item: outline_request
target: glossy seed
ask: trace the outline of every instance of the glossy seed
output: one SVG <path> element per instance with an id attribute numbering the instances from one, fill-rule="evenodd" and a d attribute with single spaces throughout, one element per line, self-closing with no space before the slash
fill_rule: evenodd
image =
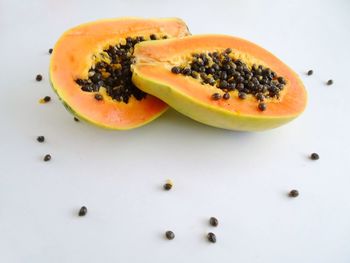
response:
<path id="1" fill-rule="evenodd" d="M 151 34 L 150 37 L 151 40 L 156 40 L 157 38 L 155 34 Z"/>
<path id="2" fill-rule="evenodd" d="M 52 160 L 51 159 L 51 155 L 50 154 L 46 154 L 43 159 L 45 162 Z"/>
<path id="3" fill-rule="evenodd" d="M 259 103 L 258 108 L 260 111 L 265 111 L 267 109 L 267 105 L 264 103 Z"/>
<path id="4" fill-rule="evenodd" d="M 37 141 L 41 143 L 45 141 L 45 137 L 43 136 L 38 136 L 37 139 Z"/>
<path id="5" fill-rule="evenodd" d="M 207 234 L 207 237 L 208 241 L 212 243 L 216 243 L 216 235 L 214 233 L 210 232 Z"/>
<path id="6" fill-rule="evenodd" d="M 299 196 L 299 194 L 298 190 L 294 190 L 296 189 L 292 190 L 289 192 L 289 196 L 291 197 L 295 197 Z"/>
<path id="7" fill-rule="evenodd" d="M 332 85 L 333 84 L 333 80 L 331 79 L 327 81 L 327 85 Z"/>
<path id="8" fill-rule="evenodd" d="M 168 230 L 168 231 L 165 232 L 165 237 L 169 240 L 173 240 L 175 237 L 175 235 L 173 231 Z"/>
<path id="9" fill-rule="evenodd" d="M 79 122 L 79 119 L 76 117 L 74 117 L 74 121 Z"/>
<path id="10" fill-rule="evenodd" d="M 313 70 L 309 70 L 307 73 L 308 76 L 309 74 L 309 76 L 313 74 Z"/>
<path id="11" fill-rule="evenodd" d="M 52 54 L 53 50 L 51 47 L 49 50 L 49 54 Z"/>
<path id="12" fill-rule="evenodd" d="M 178 67 L 174 66 L 175 67 L 172 67 L 171 71 L 173 72 L 171 73 L 178 74 L 181 72 L 181 69 Z"/>
<path id="13" fill-rule="evenodd" d="M 210 225 L 215 227 L 218 226 L 219 223 L 217 218 L 213 217 L 212 216 L 209 220 Z"/>
<path id="14" fill-rule="evenodd" d="M 41 81 L 43 77 L 41 76 L 43 75 L 38 74 L 36 77 L 36 81 Z"/>
<path id="15" fill-rule="evenodd" d="M 226 48 L 228 49 L 225 49 L 224 53 L 229 54 L 233 51 L 232 50 L 231 48 Z"/>
<path id="16" fill-rule="evenodd" d="M 214 100 L 218 100 L 221 99 L 221 95 L 218 93 L 213 93 L 211 97 L 213 101 Z"/>
<path id="17" fill-rule="evenodd" d="M 165 183 L 163 186 L 164 190 L 168 190 L 167 191 L 171 189 L 172 189 L 173 184 L 172 186 L 172 184 L 168 182 L 169 183 Z"/>
<path id="18" fill-rule="evenodd" d="M 313 153 L 310 155 L 310 159 L 313 160 L 318 160 L 319 159 L 319 155 L 317 153 Z"/>
<path id="19" fill-rule="evenodd" d="M 51 99 L 51 97 L 49 96 L 45 96 L 43 99 L 44 102 L 49 102 Z"/>
<path id="20" fill-rule="evenodd" d="M 224 92 L 223 98 L 224 100 L 228 100 L 230 98 L 230 94 L 226 92 L 225 94 Z"/>
<path id="21" fill-rule="evenodd" d="M 103 100 L 103 96 L 101 94 L 97 93 L 94 95 L 94 98 L 98 101 L 99 101 Z"/>
<path id="22" fill-rule="evenodd" d="M 82 206 L 79 211 L 78 214 L 80 217 L 85 216 L 87 213 L 88 212 L 87 208 L 88 207 Z"/>
<path id="23" fill-rule="evenodd" d="M 243 92 L 239 92 L 238 97 L 243 100 L 244 99 L 246 99 L 247 95 L 247 94 Z"/>

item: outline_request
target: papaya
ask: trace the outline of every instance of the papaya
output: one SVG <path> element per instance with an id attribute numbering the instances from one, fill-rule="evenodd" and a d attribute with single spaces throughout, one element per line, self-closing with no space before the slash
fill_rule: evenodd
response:
<path id="1" fill-rule="evenodd" d="M 67 109 L 79 118 L 105 128 L 125 130 L 141 126 L 160 116 L 168 107 L 164 102 L 140 90 L 132 83 L 130 67 L 134 60 L 133 51 L 135 44 L 145 41 L 188 36 L 189 32 L 185 23 L 177 18 L 150 19 L 136 18 L 120 18 L 114 19 L 101 20 L 80 25 L 66 31 L 55 44 L 51 58 L 49 71 L 51 85 Z"/>
<path id="2" fill-rule="evenodd" d="M 140 43 L 136 45 L 134 50 L 135 62 L 132 67 L 132 82 L 143 91 L 160 99 L 181 113 L 199 122 L 216 127 L 232 130 L 245 131 L 260 131 L 278 127 L 293 120 L 303 112 L 307 103 L 307 95 L 304 85 L 296 73 L 280 60 L 268 51 L 253 43 L 237 37 L 222 35 L 198 35 L 184 38 Z"/>

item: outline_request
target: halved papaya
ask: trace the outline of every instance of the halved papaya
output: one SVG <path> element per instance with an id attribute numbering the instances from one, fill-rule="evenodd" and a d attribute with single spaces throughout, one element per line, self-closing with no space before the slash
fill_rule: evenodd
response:
<path id="1" fill-rule="evenodd" d="M 233 130 L 248 131 L 257 131 L 275 128 L 292 120 L 302 113 L 307 104 L 307 93 L 297 74 L 272 54 L 254 43 L 236 37 L 221 35 L 199 35 L 178 39 L 140 43 L 135 46 L 134 55 L 137 61 L 132 67 L 133 74 L 132 81 L 142 90 L 159 98 L 180 112 L 197 121 L 216 127 Z"/>
<path id="2" fill-rule="evenodd" d="M 129 129 L 141 126 L 160 116 L 167 108 L 166 104 L 160 100 L 137 89 L 131 81 L 131 75 L 130 66 L 133 62 L 133 48 L 135 44 L 143 41 L 187 36 L 189 32 L 185 23 L 181 20 L 176 18 L 155 19 L 129 18 L 102 20 L 80 25 L 69 30 L 63 34 L 54 47 L 50 67 L 50 79 L 53 88 L 68 110 L 76 116 L 99 126 L 114 129 Z"/>

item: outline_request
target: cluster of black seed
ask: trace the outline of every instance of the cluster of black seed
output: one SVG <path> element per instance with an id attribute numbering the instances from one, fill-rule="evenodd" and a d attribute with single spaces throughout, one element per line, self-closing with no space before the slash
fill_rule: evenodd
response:
<path id="1" fill-rule="evenodd" d="M 229 99 L 230 97 L 229 92 L 237 90 L 240 99 L 245 99 L 249 93 L 254 96 L 257 100 L 261 102 L 265 100 L 265 98 L 278 98 L 286 83 L 285 79 L 283 77 L 279 76 L 272 70 L 261 65 L 254 65 L 250 68 L 243 62 L 239 59 L 235 59 L 229 54 L 232 54 L 232 49 L 228 48 L 222 52 L 196 53 L 192 54 L 192 58 L 188 65 L 189 66 L 176 66 L 171 69 L 172 73 L 188 76 L 192 76 L 193 78 L 200 79 L 202 83 L 217 87 L 225 92 L 223 99 Z M 213 93 L 213 99 L 220 99 L 221 95 L 217 93 L 215 97 Z"/>
<path id="2" fill-rule="evenodd" d="M 76 79 L 76 83 L 81 86 L 81 90 L 88 92 L 98 92 L 102 86 L 105 88 L 108 95 L 118 102 L 128 103 L 131 96 L 134 96 L 137 100 L 141 100 L 146 97 L 146 93 L 140 90 L 132 83 L 131 79 L 132 73 L 130 67 L 134 60 L 133 53 L 134 47 L 137 43 L 147 40 L 142 36 L 138 36 L 133 38 L 128 36 L 125 40 L 125 44 L 119 44 L 114 46 L 110 46 L 101 53 L 100 57 L 110 61 L 110 64 L 104 61 L 98 62 L 92 66 L 89 70 L 87 79 Z M 155 34 L 151 34 L 148 40 L 154 40 L 159 39 Z M 103 99 L 102 96 L 98 96 L 99 100 Z M 166 39 L 166 36 L 162 37 Z"/>

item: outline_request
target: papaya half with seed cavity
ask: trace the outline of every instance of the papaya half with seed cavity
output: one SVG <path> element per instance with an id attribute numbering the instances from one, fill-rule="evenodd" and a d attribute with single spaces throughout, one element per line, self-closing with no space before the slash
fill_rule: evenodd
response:
<path id="1" fill-rule="evenodd" d="M 199 35 L 178 39 L 140 43 L 135 46 L 134 54 L 136 62 L 132 67 L 133 74 L 132 79 L 133 83 L 142 90 L 159 98 L 178 111 L 191 118 L 208 125 L 231 130 L 246 131 L 259 131 L 278 127 L 294 119 L 304 111 L 307 101 L 307 94 L 303 84 L 295 72 L 268 51 L 251 42 L 236 37 L 221 35 Z"/>
<path id="2" fill-rule="evenodd" d="M 185 23 L 181 20 L 176 18 L 148 19 L 126 17 L 125 18 L 101 20 L 80 25 L 65 32 L 60 38 L 54 47 L 50 65 L 50 80 L 53 88 L 67 109 L 72 112 L 75 116 L 102 127 L 113 129 L 129 129 L 141 126 L 160 116 L 168 107 L 164 102 L 140 90 L 132 83 L 130 67 L 134 60 L 133 53 L 134 45 L 142 41 L 188 36 L 189 32 Z"/>

